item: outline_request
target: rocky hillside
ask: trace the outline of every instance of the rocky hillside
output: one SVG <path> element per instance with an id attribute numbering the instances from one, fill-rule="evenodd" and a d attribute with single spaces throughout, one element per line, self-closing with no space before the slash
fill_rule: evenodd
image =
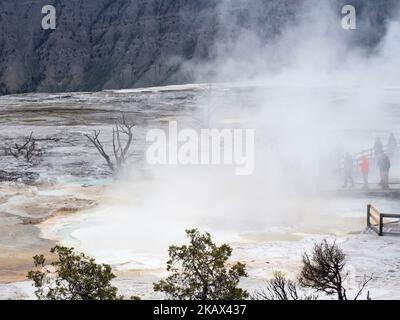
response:
<path id="1" fill-rule="evenodd" d="M 214 46 L 216 42 L 234 38 L 238 27 L 253 30 L 267 41 L 278 34 L 287 23 L 294 20 L 302 3 L 310 0 L 255 0 L 249 1 L 227 0 L 47 0 L 0 0 L 0 94 L 40 91 L 91 91 L 115 88 L 127 88 L 180 83 L 193 81 L 193 73 L 188 69 L 183 67 L 183 63 L 189 61 L 196 63 L 212 59 L 215 53 Z M 375 27 L 372 35 L 364 33 L 357 38 L 368 45 L 377 42 L 384 32 L 385 19 L 392 12 L 397 0 L 354 0 L 350 1 L 335 0 L 337 5 L 341 3 L 354 3 L 360 8 L 361 14 L 368 17 L 366 25 Z M 41 8 L 47 4 L 52 4 L 57 10 L 57 29 L 44 31 L 41 27 Z"/>

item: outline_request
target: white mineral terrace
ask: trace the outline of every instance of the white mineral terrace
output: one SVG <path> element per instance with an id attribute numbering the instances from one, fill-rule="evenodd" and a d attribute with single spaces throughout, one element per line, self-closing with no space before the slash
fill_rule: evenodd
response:
<path id="1" fill-rule="evenodd" d="M 331 170 L 336 150 L 355 152 L 371 148 L 376 136 L 386 139 L 391 131 L 400 139 L 400 89 L 376 89 L 373 101 L 361 100 L 362 88 L 294 87 L 219 84 L 214 86 L 198 85 L 91 93 L 31 94 L 0 97 L 0 146 L 34 132 L 43 151 L 42 160 L 32 166 L 10 156 L 0 155 L 0 171 L 37 173 L 41 177 L 31 185 L 18 182 L 0 182 L 0 299 L 34 298 L 33 289 L 26 280 L 26 273 L 32 266 L 32 255 L 46 252 L 56 243 L 71 246 L 92 256 L 98 261 L 111 264 L 118 276 L 115 282 L 123 294 L 157 298 L 152 291 L 152 283 L 165 276 L 165 265 L 168 246 L 186 242 L 184 230 L 193 227 L 210 232 L 217 243 L 229 243 L 233 248 L 232 261 L 245 261 L 250 277 L 242 281 L 242 286 L 250 291 L 260 288 L 274 271 L 282 271 L 295 278 L 299 270 L 302 254 L 312 248 L 314 243 L 326 238 L 336 241 L 347 253 L 350 291 L 358 291 L 358 281 L 366 274 L 375 276 L 368 288 L 373 299 L 400 299 L 400 236 L 379 237 L 373 232 L 365 233 L 367 206 L 370 202 L 385 212 L 400 213 L 400 201 L 386 197 L 375 197 L 361 192 L 361 176 L 356 174 L 356 192 L 338 191 L 344 182 Z M 231 167 L 185 166 L 150 166 L 145 162 L 146 132 L 153 128 L 166 128 L 170 120 L 177 121 L 184 128 L 256 128 L 256 172 L 250 176 L 236 176 Z M 100 129 L 105 146 L 110 151 L 112 125 L 122 110 L 136 121 L 134 149 L 127 169 L 116 179 L 112 178 L 104 161 L 83 135 Z M 393 157 L 392 187 L 396 189 L 396 178 L 400 178 L 399 162 Z M 372 167 L 371 188 L 378 188 L 378 171 Z"/>

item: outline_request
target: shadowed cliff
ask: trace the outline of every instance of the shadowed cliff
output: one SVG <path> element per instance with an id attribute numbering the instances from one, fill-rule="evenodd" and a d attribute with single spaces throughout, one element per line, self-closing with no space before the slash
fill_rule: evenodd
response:
<path id="1" fill-rule="evenodd" d="M 74 0 L 2 0 L 0 4 L 0 94 L 29 92 L 90 91 L 139 87 L 183 83 L 199 80 L 190 69 L 184 67 L 188 61 L 197 66 L 214 58 L 217 53 L 214 45 L 234 40 L 238 30 L 247 30 L 266 42 L 278 36 L 286 25 L 296 20 L 302 4 L 314 0 L 255 0 L 247 2 L 234 0 Z M 337 10 L 339 18 L 341 4 L 354 4 L 359 12 L 359 31 L 348 38 L 356 45 L 374 49 L 384 34 L 386 23 L 398 1 L 392 0 L 369 1 L 365 0 L 335 0 L 332 5 Z M 48 3 L 54 5 L 57 11 L 57 29 L 44 31 L 41 27 L 41 8 Z M 228 44 L 224 50 L 230 50 Z"/>

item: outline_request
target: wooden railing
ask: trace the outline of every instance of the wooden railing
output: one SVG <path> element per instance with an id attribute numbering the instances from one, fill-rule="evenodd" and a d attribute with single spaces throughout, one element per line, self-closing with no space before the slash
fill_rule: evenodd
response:
<path id="1" fill-rule="evenodd" d="M 352 158 L 354 159 L 357 164 L 361 164 L 363 156 L 367 156 L 369 160 L 373 160 L 377 156 L 374 149 L 372 147 L 371 149 L 367 149 L 359 152 L 357 153 L 352 154 Z M 399 145 L 395 147 L 389 147 L 386 145 L 382 148 L 383 152 L 387 154 L 398 153 L 400 150 L 400 145 Z"/>
<path id="2" fill-rule="evenodd" d="M 384 223 L 385 219 L 400 219 L 400 214 L 394 214 L 382 213 L 376 208 L 372 205 L 368 205 L 367 214 L 367 227 L 373 230 L 380 236 L 384 236 L 384 234 L 388 234 L 389 233 L 384 233 L 384 228 L 385 224 Z"/>
<path id="3" fill-rule="evenodd" d="M 358 172 L 362 163 L 363 159 L 361 159 L 365 156 L 367 156 L 372 165 L 376 160 L 377 156 L 374 149 L 372 147 L 371 149 L 367 149 L 353 154 L 351 154 L 351 156 L 353 160 L 353 164 L 355 172 Z M 387 155 L 392 156 L 395 154 L 399 154 L 400 152 L 400 145 L 396 146 L 398 147 L 392 148 L 394 147 L 391 148 L 387 146 L 383 146 L 383 150 Z M 341 170 L 345 169 L 344 168 L 344 160 L 345 162 L 344 156 L 341 160 Z"/>

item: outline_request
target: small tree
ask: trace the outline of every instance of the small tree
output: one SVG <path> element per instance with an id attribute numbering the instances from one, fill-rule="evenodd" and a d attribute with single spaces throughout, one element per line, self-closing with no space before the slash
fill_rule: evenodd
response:
<path id="1" fill-rule="evenodd" d="M 162 292 L 166 293 L 167 297 L 174 300 L 241 300 L 248 297 L 248 293 L 237 287 L 241 277 L 247 277 L 244 264 L 238 262 L 229 268 L 226 265 L 232 253 L 232 249 L 227 245 L 218 246 L 214 244 L 209 233 L 201 234 L 195 229 L 186 231 L 187 235 L 190 240 L 190 244 L 181 246 L 170 246 L 169 251 L 170 260 L 167 263 L 167 271 L 172 273 L 167 279 L 163 280 L 153 285 L 156 292 Z"/>
<path id="2" fill-rule="evenodd" d="M 337 295 L 338 300 L 348 300 L 347 295 L 347 291 L 344 284 L 350 273 L 344 271 L 346 260 L 346 256 L 342 250 L 334 243 L 330 245 L 326 239 L 321 243 L 315 245 L 310 257 L 306 252 L 303 256 L 303 267 L 299 279 L 300 284 L 304 287 L 327 294 L 328 296 Z M 373 278 L 365 276 L 363 280 L 360 284 L 360 288 L 354 300 L 357 300 L 361 295 L 367 285 Z"/>
<path id="3" fill-rule="evenodd" d="M 15 159 L 19 159 L 20 157 L 24 157 L 25 160 L 30 163 L 33 159 L 34 157 L 39 155 L 41 153 L 40 152 L 37 147 L 37 141 L 34 137 L 32 131 L 29 136 L 25 138 L 24 137 L 24 142 L 21 144 L 15 143 L 11 146 L 7 145 L 4 149 L 6 155 L 10 155 L 14 157 Z"/>
<path id="4" fill-rule="evenodd" d="M 266 288 L 267 289 L 263 290 L 257 291 L 253 297 L 253 299 L 258 300 L 313 300 L 317 300 L 319 296 L 313 295 L 309 295 L 302 293 L 295 282 L 291 280 L 288 280 L 282 272 L 274 272 L 273 278 L 267 281 Z"/>
<path id="5" fill-rule="evenodd" d="M 123 298 L 117 296 L 117 288 L 111 285 L 111 282 L 115 277 L 109 265 L 101 264 L 96 264 L 95 260 L 83 254 L 75 253 L 73 249 L 60 246 L 55 246 L 50 252 L 57 255 L 59 259 L 46 266 L 46 258 L 42 255 L 38 255 L 34 257 L 34 264 L 36 269 L 29 272 L 27 277 L 34 282 L 36 288 L 35 293 L 38 299 L 43 300 L 114 300 Z"/>
<path id="6" fill-rule="evenodd" d="M 113 130 L 113 134 L 112 139 L 113 149 L 114 161 L 112 160 L 110 155 L 106 152 L 102 143 L 100 142 L 99 138 L 101 131 L 94 131 L 93 135 L 84 134 L 88 139 L 96 148 L 99 153 L 105 160 L 107 164 L 111 171 L 115 173 L 117 171 L 121 169 L 126 160 L 127 155 L 129 151 L 133 141 L 133 129 L 135 125 L 127 122 L 124 114 L 122 114 L 122 119 L 117 121 Z M 125 135 L 125 139 L 121 138 Z"/>

